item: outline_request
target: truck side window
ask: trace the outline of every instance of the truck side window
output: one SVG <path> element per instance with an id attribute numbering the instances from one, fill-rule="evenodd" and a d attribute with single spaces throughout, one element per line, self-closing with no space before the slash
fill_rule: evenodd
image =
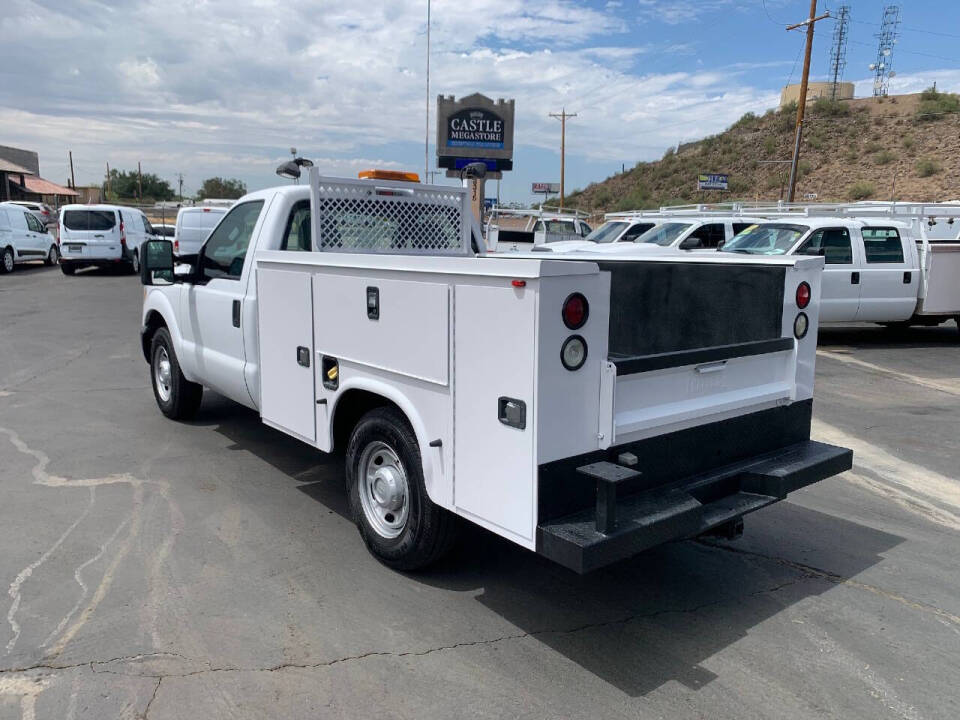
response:
<path id="1" fill-rule="evenodd" d="M 718 224 L 705 224 L 691 233 L 689 237 L 694 237 L 700 240 L 699 248 L 716 248 L 725 238 L 724 225 L 720 223 Z"/>
<path id="2" fill-rule="evenodd" d="M 617 242 L 633 242 L 642 234 L 654 226 L 653 224 L 643 223 L 637 223 L 628 228 Z"/>
<path id="3" fill-rule="evenodd" d="M 207 279 L 221 278 L 238 280 L 242 273 L 247 249 L 251 239 L 252 233 L 264 204 L 262 200 L 238 204 L 228 212 L 205 243 L 202 256 L 202 275 Z"/>
<path id="4" fill-rule="evenodd" d="M 826 264 L 851 264 L 853 261 L 850 237 L 847 228 L 826 228 L 815 231 L 796 251 L 797 255 L 807 254 L 807 249 L 823 249 Z"/>
<path id="5" fill-rule="evenodd" d="M 904 257 L 900 235 L 896 228 L 863 228 L 862 232 L 867 263 L 904 263 Z"/>
<path id="6" fill-rule="evenodd" d="M 312 250 L 311 237 L 311 219 L 310 204 L 308 200 L 303 200 L 295 203 L 292 208 L 288 219 L 280 249 L 290 251 L 303 251 L 308 252 Z"/>

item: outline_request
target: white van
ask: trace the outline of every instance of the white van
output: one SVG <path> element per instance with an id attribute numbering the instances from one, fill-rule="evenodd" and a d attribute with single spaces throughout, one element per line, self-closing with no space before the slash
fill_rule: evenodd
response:
<path id="1" fill-rule="evenodd" d="M 123 264 L 131 273 L 139 273 L 139 248 L 142 243 L 156 236 L 145 214 L 138 209 L 105 204 L 89 205 L 64 205 L 60 212 L 60 240 L 61 268 L 64 274 L 71 275 L 78 269 L 90 266 L 104 266 Z"/>
<path id="2" fill-rule="evenodd" d="M 42 260 L 49 265 L 56 264 L 59 255 L 55 238 L 48 233 L 43 223 L 28 209 L 15 203 L 0 203 L 0 272 L 8 273 L 13 271 L 16 264 L 28 261 Z"/>
<path id="3" fill-rule="evenodd" d="M 174 254 L 179 255 L 195 255 L 229 208 L 218 206 L 198 206 L 196 207 L 182 207 L 178 212 L 174 240 Z"/>

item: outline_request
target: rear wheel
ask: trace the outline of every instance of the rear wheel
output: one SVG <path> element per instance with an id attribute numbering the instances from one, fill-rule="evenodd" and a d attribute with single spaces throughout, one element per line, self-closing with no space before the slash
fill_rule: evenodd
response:
<path id="1" fill-rule="evenodd" d="M 151 379 L 155 398 L 160 409 L 168 418 L 180 420 L 193 418 L 199 408 L 202 398 L 203 385 L 188 381 L 181 372 L 169 333 L 166 328 L 159 328 L 154 335 L 151 344 Z"/>
<path id="2" fill-rule="evenodd" d="M 131 259 L 128 266 L 131 274 L 139 274 L 140 270 L 140 265 L 138 251 L 134 250 L 132 254 Z"/>
<path id="3" fill-rule="evenodd" d="M 14 255 L 13 248 L 9 246 L 3 249 L 2 256 L 0 256 L 0 272 L 9 273 L 14 270 Z"/>
<path id="4" fill-rule="evenodd" d="M 415 435 L 403 415 L 396 408 L 382 407 L 370 411 L 360 419 L 353 431 L 346 451 L 346 471 L 350 504 L 353 518 L 369 550 L 384 564 L 399 570 L 415 570 L 432 564 L 445 555 L 453 545 L 456 517 L 430 500 L 425 489 L 419 447 Z"/>
<path id="5" fill-rule="evenodd" d="M 76 272 L 76 268 L 73 264 L 69 263 L 61 262 L 60 266 L 61 270 L 64 275 L 72 276 Z"/>
<path id="6" fill-rule="evenodd" d="M 44 260 L 44 264 L 50 266 L 56 265 L 59 260 L 59 253 L 58 249 L 56 245 L 51 245 L 48 254 Z"/>

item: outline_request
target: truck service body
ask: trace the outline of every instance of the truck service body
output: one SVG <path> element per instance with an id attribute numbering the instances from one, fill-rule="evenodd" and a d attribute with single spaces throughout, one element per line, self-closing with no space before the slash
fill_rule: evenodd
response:
<path id="1" fill-rule="evenodd" d="M 236 203 L 189 265 L 175 268 L 164 240 L 145 248 L 142 342 L 158 403 L 170 417 L 186 417 L 197 410 L 202 385 L 259 411 L 264 423 L 326 452 L 344 448 L 350 508 L 371 552 L 391 566 L 410 569 L 429 563 L 448 545 L 453 516 L 460 516 L 581 573 L 660 544 L 713 531 L 736 532 L 744 515 L 786 497 L 791 491 L 851 468 L 851 451 L 809 440 L 822 257 L 740 258 L 720 255 L 632 259 L 476 256 L 470 250 L 478 244 L 464 189 L 398 182 L 323 178 L 313 168 L 310 186 L 290 186 L 251 193 Z"/>

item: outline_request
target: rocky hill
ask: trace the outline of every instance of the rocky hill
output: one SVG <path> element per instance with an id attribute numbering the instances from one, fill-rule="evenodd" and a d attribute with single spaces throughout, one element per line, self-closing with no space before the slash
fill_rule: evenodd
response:
<path id="1" fill-rule="evenodd" d="M 807 106 L 796 199 L 815 193 L 817 201 L 884 200 L 946 201 L 960 199 L 960 96 L 929 90 L 920 94 L 861 99 L 839 102 L 820 100 Z M 569 194 L 563 205 L 595 213 L 656 207 L 671 204 L 744 200 L 778 200 L 785 191 L 790 165 L 761 162 L 792 158 L 796 109 L 795 104 L 759 117 L 749 112 L 725 132 L 669 150 L 660 161 L 640 162 L 634 168 Z M 730 175 L 729 191 L 696 191 L 698 173 L 726 173 Z"/>

